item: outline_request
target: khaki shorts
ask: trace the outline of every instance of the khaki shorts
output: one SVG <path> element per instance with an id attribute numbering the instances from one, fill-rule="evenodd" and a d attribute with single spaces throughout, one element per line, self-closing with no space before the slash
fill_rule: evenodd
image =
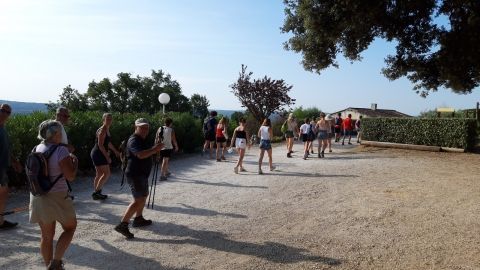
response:
<path id="1" fill-rule="evenodd" d="M 30 223 L 36 223 L 40 222 L 45 223 L 51 223 L 57 221 L 62 224 L 70 222 L 76 218 L 75 210 L 73 204 L 72 198 L 69 196 L 67 191 L 62 192 L 50 192 L 44 195 L 40 196 L 34 196 L 30 194 Z"/>

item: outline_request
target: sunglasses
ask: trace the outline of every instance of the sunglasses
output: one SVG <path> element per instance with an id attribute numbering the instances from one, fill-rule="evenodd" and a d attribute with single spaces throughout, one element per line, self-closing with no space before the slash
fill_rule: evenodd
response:
<path id="1" fill-rule="evenodd" d="M 0 112 L 4 113 L 8 115 L 12 114 L 11 113 L 11 111 L 3 108 L 1 110 L 0 108 Z"/>

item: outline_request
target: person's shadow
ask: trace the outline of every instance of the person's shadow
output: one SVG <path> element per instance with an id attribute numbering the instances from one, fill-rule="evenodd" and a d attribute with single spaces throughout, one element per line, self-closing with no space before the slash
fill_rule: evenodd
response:
<path id="1" fill-rule="evenodd" d="M 247 218 L 247 216 L 246 215 L 231 213 L 223 213 L 212 210 L 200 208 L 198 208 L 188 205 L 181 203 L 183 207 L 161 206 L 156 206 L 155 209 L 156 210 L 163 212 L 172 213 L 176 213 L 189 215 L 200 216 L 222 216 L 234 218 Z"/>

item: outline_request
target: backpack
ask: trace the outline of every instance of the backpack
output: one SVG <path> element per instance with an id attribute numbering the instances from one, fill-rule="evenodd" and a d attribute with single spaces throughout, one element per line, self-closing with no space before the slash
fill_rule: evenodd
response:
<path id="1" fill-rule="evenodd" d="M 48 171 L 48 161 L 59 145 L 54 145 L 49 148 L 44 153 L 36 151 L 36 147 L 33 148 L 31 153 L 27 156 L 26 165 L 27 186 L 28 186 L 30 191 L 33 196 L 41 196 L 47 194 L 63 175 L 64 174 L 60 174 L 52 183 Z"/>
<path id="2" fill-rule="evenodd" d="M 287 119 L 282 125 L 280 130 L 281 130 L 282 133 L 284 133 L 288 130 L 287 123 Z"/>
<path id="3" fill-rule="evenodd" d="M 166 127 L 162 126 L 161 126 L 159 130 L 159 133 L 158 131 L 155 139 L 156 143 L 158 138 L 160 140 L 157 142 L 163 142 L 164 138 L 163 133 L 164 135 L 164 128 Z"/>
<path id="4" fill-rule="evenodd" d="M 312 124 L 309 124 L 309 128 L 308 137 L 310 140 L 314 140 L 316 136 L 314 128 Z"/>

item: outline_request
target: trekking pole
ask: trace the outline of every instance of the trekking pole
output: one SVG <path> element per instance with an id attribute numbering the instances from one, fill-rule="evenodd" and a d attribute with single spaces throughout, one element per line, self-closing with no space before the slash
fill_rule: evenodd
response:
<path id="1" fill-rule="evenodd" d="M 158 169 L 159 163 L 158 161 L 156 165 L 155 176 L 155 190 L 154 188 L 153 192 L 152 203 L 151 208 L 152 210 L 154 206 L 154 202 L 156 193 L 156 188 L 158 176 Z"/>
<path id="2" fill-rule="evenodd" d="M 150 202 L 152 199 L 151 209 L 153 209 L 153 203 L 155 195 L 155 191 L 156 181 L 158 169 L 158 162 L 155 162 L 154 165 L 154 170 L 152 174 L 151 184 L 149 194 L 149 198 L 147 204 L 147 208 L 151 207 L 150 206 Z"/>
<path id="3" fill-rule="evenodd" d="M 29 210 L 29 206 L 25 206 L 21 207 L 15 208 L 9 211 L 5 211 L 4 213 L 0 213 L 0 216 L 5 216 L 28 210 Z"/>
<path id="4" fill-rule="evenodd" d="M 154 163 L 154 172 L 153 170 L 150 186 L 149 195 L 147 204 L 147 208 L 149 208 L 150 202 L 151 199 L 153 186 L 155 173 L 156 169 L 156 163 Z"/>

